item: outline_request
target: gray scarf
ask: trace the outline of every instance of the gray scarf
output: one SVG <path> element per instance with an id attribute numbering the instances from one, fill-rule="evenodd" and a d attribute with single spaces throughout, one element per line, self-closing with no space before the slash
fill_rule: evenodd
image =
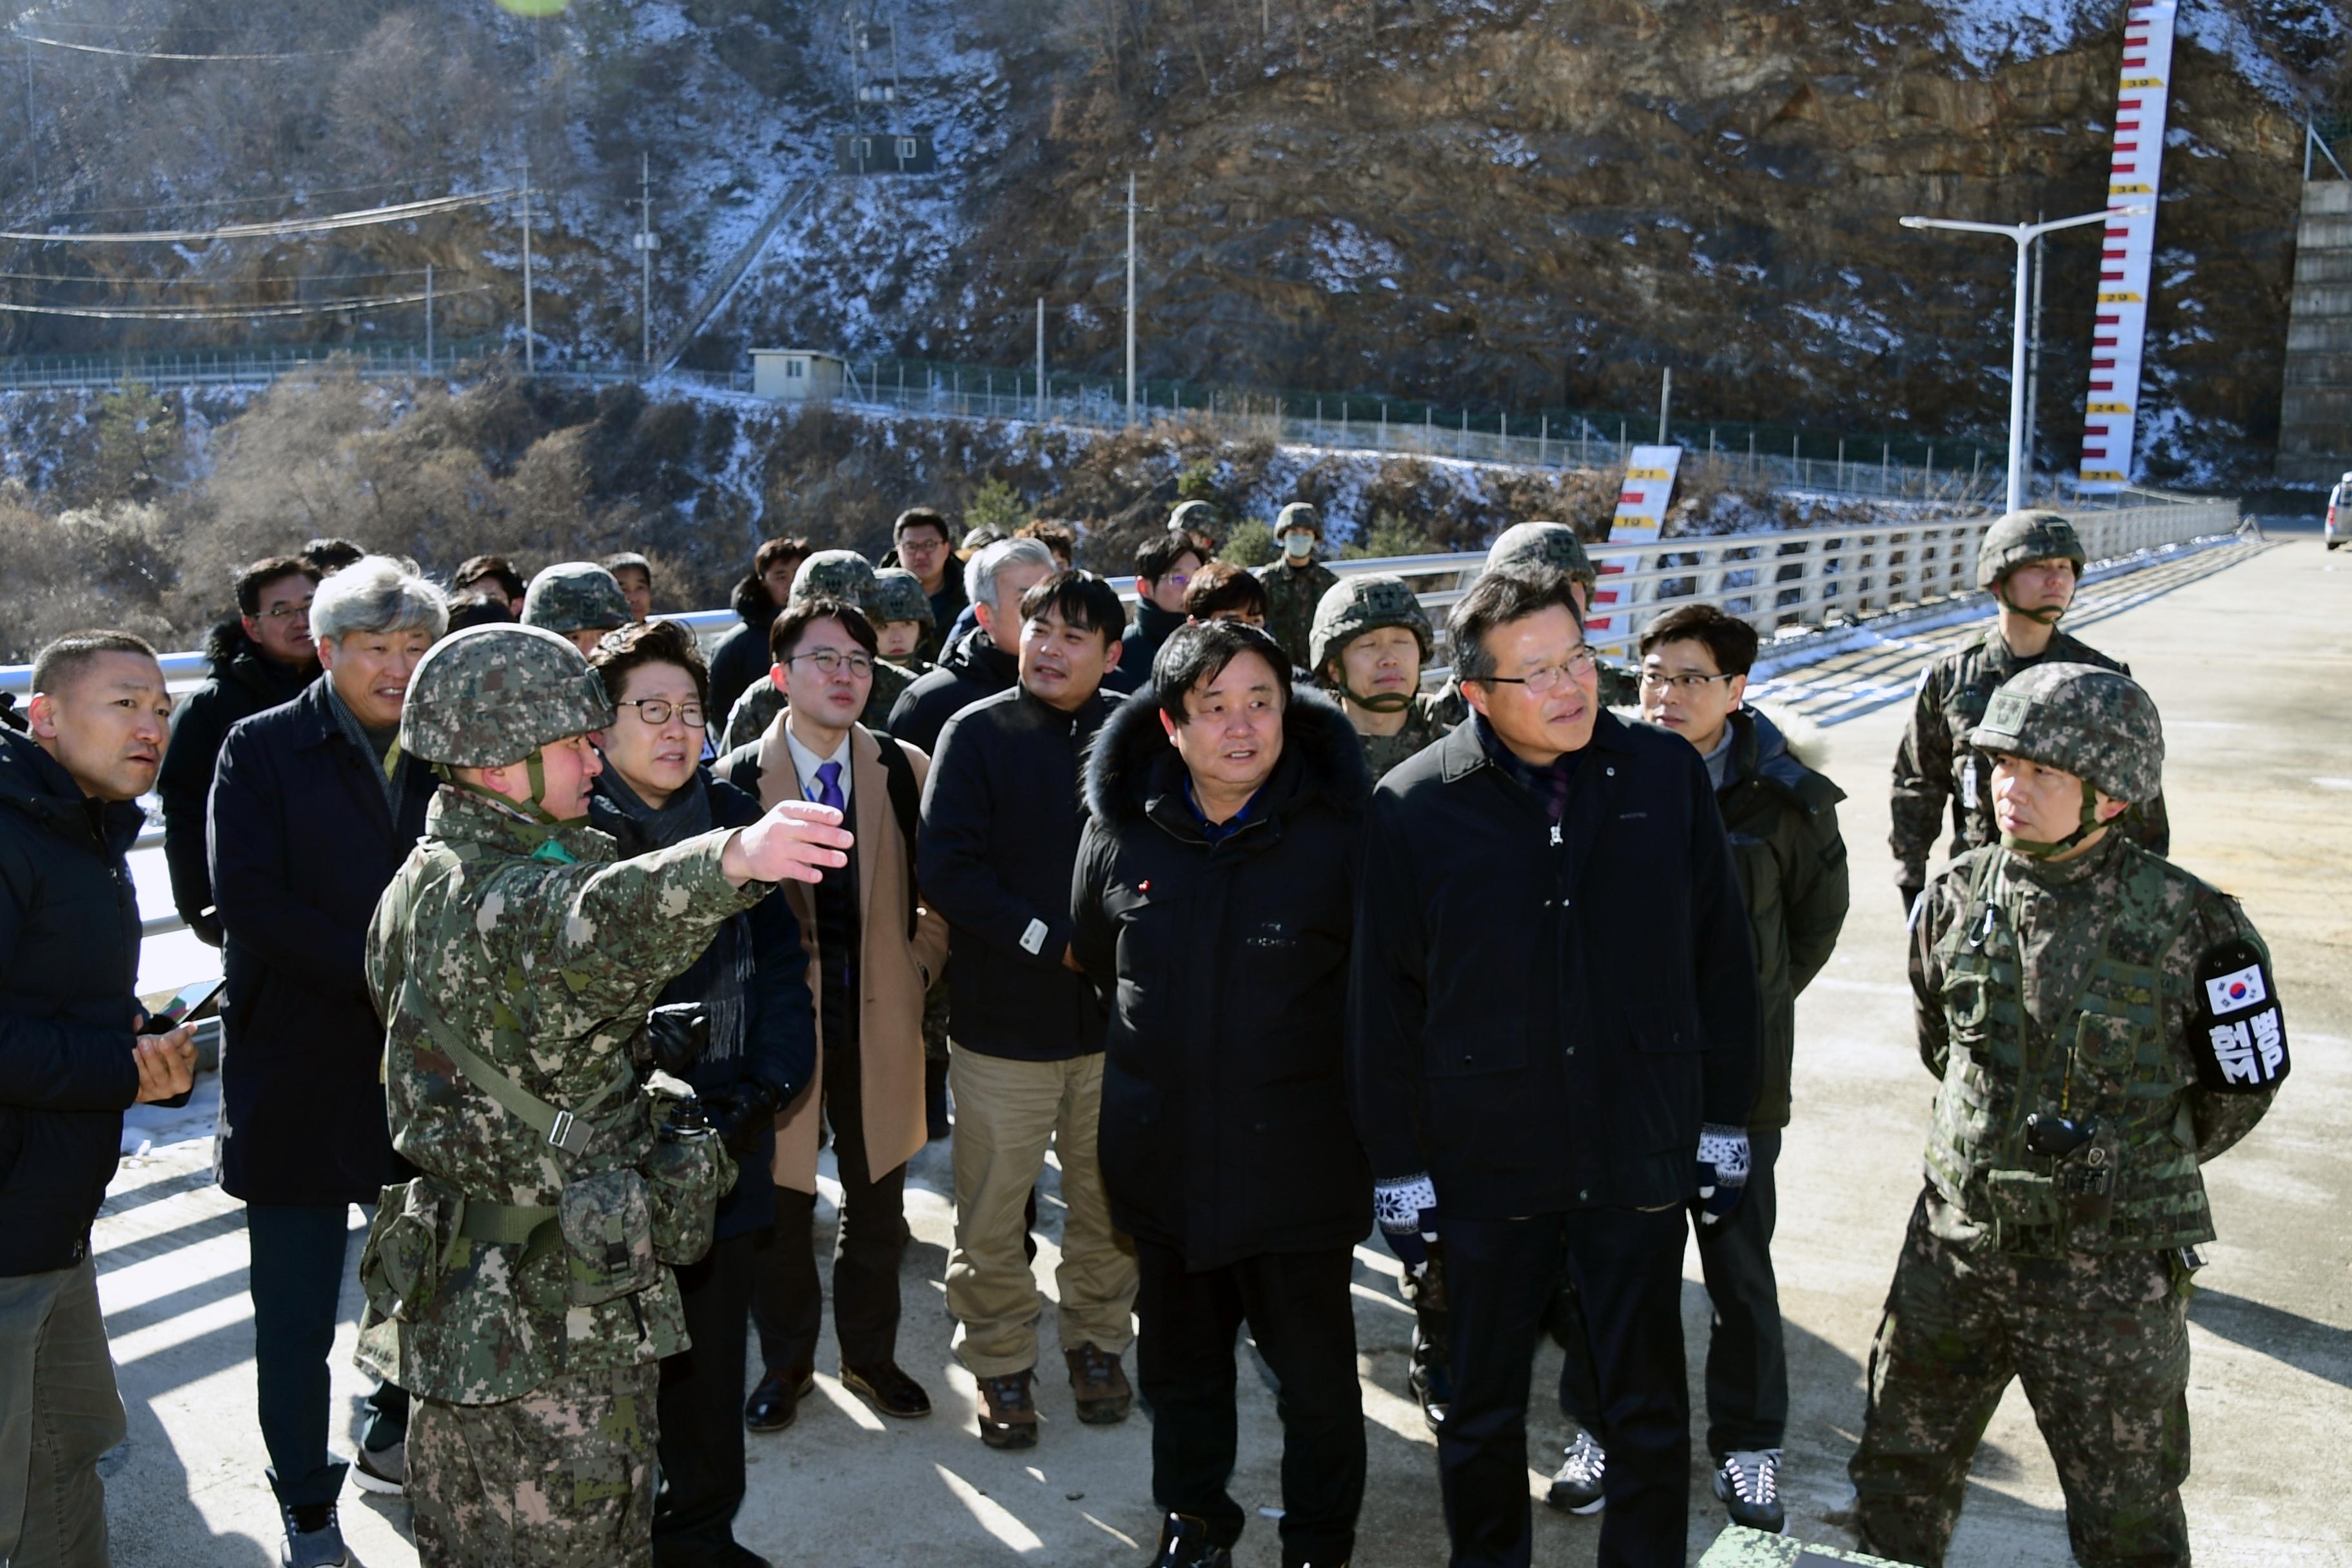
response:
<path id="1" fill-rule="evenodd" d="M 333 686 L 330 676 L 322 675 L 319 678 L 326 688 L 329 704 L 341 733 L 371 765 L 371 769 L 384 794 L 387 807 L 396 822 L 399 816 L 402 785 L 407 772 L 415 763 L 404 752 L 389 771 L 382 764 L 397 741 L 397 727 L 379 740 L 379 733 L 364 727 Z"/>
<path id="2" fill-rule="evenodd" d="M 749 984 L 752 977 L 753 955 L 747 916 L 737 914 L 719 927 L 699 959 L 664 987 L 662 1004 L 699 1002 L 711 1026 L 703 1062 L 723 1062 L 741 1055 L 747 1033 Z M 632 858 L 712 830 L 716 826 L 709 790 L 700 770 L 659 808 L 647 805 L 608 763 L 595 783 L 589 808 L 591 825 L 613 836 L 622 858 Z"/>

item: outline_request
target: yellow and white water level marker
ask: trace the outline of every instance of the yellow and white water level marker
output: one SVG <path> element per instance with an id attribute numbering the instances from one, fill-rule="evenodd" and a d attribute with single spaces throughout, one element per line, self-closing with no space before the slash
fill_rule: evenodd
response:
<path id="1" fill-rule="evenodd" d="M 2126 10 L 2123 57 L 2114 130 L 2108 206 L 2142 206 L 2139 216 L 2112 215 L 2105 225 L 2085 424 L 2079 468 L 2083 490 L 2112 492 L 2130 482 L 2137 420 L 2168 113 L 2177 0 L 2129 0 Z"/>
<path id="2" fill-rule="evenodd" d="M 1658 540 L 1671 499 L 1683 449 L 1678 446 L 1636 446 L 1629 452 L 1628 466 L 1608 537 L 1610 544 L 1653 544 Z M 1600 580 L 1591 595 L 1586 626 L 1588 641 L 1597 647 L 1630 644 L 1637 632 L 1633 605 L 1643 595 L 1640 584 L 1612 584 L 1612 578 L 1641 568 L 1650 558 L 1639 556 L 1597 562 Z"/>

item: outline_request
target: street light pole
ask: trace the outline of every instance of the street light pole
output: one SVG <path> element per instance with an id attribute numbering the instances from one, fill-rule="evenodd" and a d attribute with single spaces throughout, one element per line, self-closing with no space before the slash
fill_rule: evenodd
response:
<path id="1" fill-rule="evenodd" d="M 1900 218 L 1901 226 L 1916 229 L 1936 228 L 1999 235 L 2011 239 L 2016 247 L 2008 476 L 2006 510 L 2014 511 L 2023 508 L 2026 473 L 2025 430 L 2029 300 L 2029 247 L 2040 237 L 2050 232 L 2124 216 L 2141 216 L 2150 209 L 2144 204 L 2114 207 L 2043 223 L 2004 225 L 1909 216 Z"/>

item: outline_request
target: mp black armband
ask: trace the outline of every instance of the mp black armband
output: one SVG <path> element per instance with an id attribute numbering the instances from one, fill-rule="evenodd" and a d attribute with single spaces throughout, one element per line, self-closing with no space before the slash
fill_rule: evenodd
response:
<path id="1" fill-rule="evenodd" d="M 2284 1079 L 2291 1068 L 2282 1014 L 2264 957 L 2252 943 L 2242 939 L 2216 945 L 2201 957 L 2197 971 L 2200 1013 L 2191 1042 L 2201 1088 L 2218 1093 L 2250 1093 L 2270 1089 Z"/>

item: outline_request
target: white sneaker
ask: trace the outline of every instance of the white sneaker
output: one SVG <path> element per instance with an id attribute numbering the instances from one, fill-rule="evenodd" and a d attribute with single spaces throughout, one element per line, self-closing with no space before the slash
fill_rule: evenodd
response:
<path id="1" fill-rule="evenodd" d="M 1780 1493 L 1780 1473 L 1783 1452 L 1777 1448 L 1767 1450 L 1738 1450 L 1722 1457 L 1714 1474 L 1715 1495 L 1726 1502 L 1732 1524 L 1779 1534 L 1785 1527 L 1785 1512 Z"/>
<path id="2" fill-rule="evenodd" d="M 1547 1505 L 1577 1515 L 1591 1515 L 1604 1507 L 1603 1480 L 1606 1459 L 1602 1445 L 1588 1432 L 1579 1428 L 1546 1495 Z"/>

